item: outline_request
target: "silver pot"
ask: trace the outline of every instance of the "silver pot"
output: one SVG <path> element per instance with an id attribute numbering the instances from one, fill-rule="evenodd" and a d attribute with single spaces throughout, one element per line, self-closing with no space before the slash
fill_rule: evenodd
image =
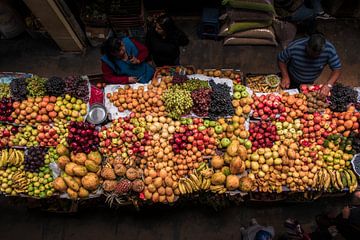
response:
<path id="1" fill-rule="evenodd" d="M 93 104 L 90 109 L 86 120 L 91 123 L 97 125 L 103 123 L 107 118 L 107 111 L 104 105 L 100 104 Z"/>

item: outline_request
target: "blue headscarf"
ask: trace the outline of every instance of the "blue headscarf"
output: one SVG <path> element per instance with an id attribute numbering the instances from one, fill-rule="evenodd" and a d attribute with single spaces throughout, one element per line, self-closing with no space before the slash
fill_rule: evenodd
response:
<path id="1" fill-rule="evenodd" d="M 147 63 L 143 62 L 138 64 L 132 64 L 129 60 L 125 61 L 120 59 L 116 59 L 115 61 L 111 61 L 107 55 L 103 55 L 101 59 L 106 64 L 112 69 L 115 74 L 119 75 L 123 75 L 136 77 L 139 81 L 139 83 L 148 83 L 152 79 L 154 72 L 154 68 Z M 125 47 L 125 50 L 128 56 L 132 56 L 137 57 L 139 52 L 134 43 L 127 37 L 123 37 L 121 40 Z M 116 68 L 114 64 L 116 64 Z"/>
<path id="2" fill-rule="evenodd" d="M 272 239 L 272 235 L 268 232 L 264 230 L 261 230 L 257 232 L 255 236 L 255 239 L 253 240 L 270 240 Z"/>

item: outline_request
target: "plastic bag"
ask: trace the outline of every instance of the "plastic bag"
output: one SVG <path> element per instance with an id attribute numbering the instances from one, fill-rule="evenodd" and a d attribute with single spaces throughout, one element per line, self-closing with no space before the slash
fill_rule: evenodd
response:
<path id="1" fill-rule="evenodd" d="M 91 96 L 89 102 L 90 106 L 96 103 L 100 103 L 103 104 L 104 96 L 104 94 L 102 90 L 94 86 L 91 86 Z"/>

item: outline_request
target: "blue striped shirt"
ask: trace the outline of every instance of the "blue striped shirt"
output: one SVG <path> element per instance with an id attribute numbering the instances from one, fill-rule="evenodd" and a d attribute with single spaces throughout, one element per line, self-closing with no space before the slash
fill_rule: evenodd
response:
<path id="1" fill-rule="evenodd" d="M 335 47 L 328 41 L 325 42 L 324 48 L 319 57 L 314 59 L 308 57 L 306 52 L 306 48 L 309 37 L 305 37 L 294 41 L 295 42 L 290 43 L 288 47 L 278 54 L 278 60 L 282 62 L 287 63 L 287 66 L 291 79 L 301 83 L 313 83 L 319 76 L 324 68 L 327 63 L 332 70 L 339 69 L 341 68 L 341 63 L 336 51 Z"/>

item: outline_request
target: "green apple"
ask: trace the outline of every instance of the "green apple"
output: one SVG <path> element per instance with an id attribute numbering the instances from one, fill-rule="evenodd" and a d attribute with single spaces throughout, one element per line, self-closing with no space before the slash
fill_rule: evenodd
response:
<path id="1" fill-rule="evenodd" d="M 240 92 L 234 92 L 233 97 L 235 99 L 241 99 L 242 95 L 242 93 Z"/>
<path id="2" fill-rule="evenodd" d="M 203 126 L 199 126 L 198 129 L 200 131 L 202 131 L 206 129 L 206 126 L 202 125 Z"/>
<path id="3" fill-rule="evenodd" d="M 218 125 L 214 127 L 215 133 L 220 134 L 223 132 L 223 127 L 219 125 Z"/>
<path id="4" fill-rule="evenodd" d="M 245 98 L 249 96 L 249 93 L 245 90 L 246 91 L 242 91 L 241 94 L 243 98 Z"/>
<path id="5" fill-rule="evenodd" d="M 245 142 L 245 140 L 241 138 L 237 139 L 239 140 L 240 144 L 244 144 Z"/>
<path id="6" fill-rule="evenodd" d="M 217 122 L 215 121 L 210 121 L 209 124 L 210 127 L 215 127 Z"/>
<path id="7" fill-rule="evenodd" d="M 244 145 L 246 149 L 251 149 L 252 145 L 252 144 L 250 140 L 246 140 L 244 144 Z"/>
<path id="8" fill-rule="evenodd" d="M 241 92 L 245 90 L 246 90 L 245 86 L 244 86 L 240 84 L 235 84 L 234 89 L 235 92 Z"/>
<path id="9" fill-rule="evenodd" d="M 210 125 L 210 120 L 206 119 L 205 119 L 203 123 L 204 123 L 204 126 L 209 127 Z"/>
<path id="10" fill-rule="evenodd" d="M 226 138 L 222 138 L 221 141 L 221 146 L 224 148 L 230 145 L 231 141 L 230 139 L 225 137 Z"/>
<path id="11" fill-rule="evenodd" d="M 193 122 L 192 118 L 187 118 L 186 120 L 186 124 L 190 125 L 194 123 Z"/>

